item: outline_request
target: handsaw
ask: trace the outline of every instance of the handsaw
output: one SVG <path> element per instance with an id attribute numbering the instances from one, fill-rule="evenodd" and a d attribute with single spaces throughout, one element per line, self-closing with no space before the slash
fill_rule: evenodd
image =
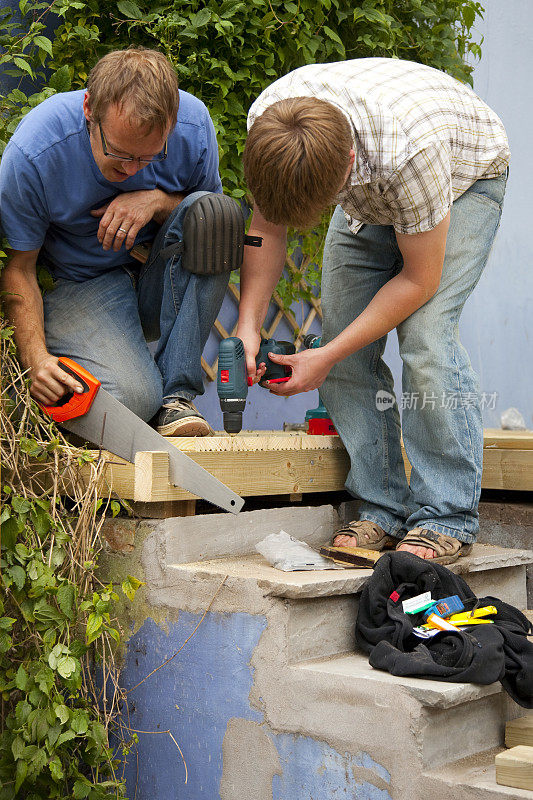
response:
<path id="1" fill-rule="evenodd" d="M 133 463 L 137 452 L 152 451 L 166 451 L 169 455 L 169 478 L 171 483 L 227 511 L 238 514 L 245 501 L 184 453 L 178 449 L 104 389 L 98 379 L 70 358 L 59 357 L 59 364 L 62 370 L 73 376 L 83 387 L 83 393 L 69 393 L 62 397 L 55 406 L 41 406 L 57 423 L 91 443 Z"/>

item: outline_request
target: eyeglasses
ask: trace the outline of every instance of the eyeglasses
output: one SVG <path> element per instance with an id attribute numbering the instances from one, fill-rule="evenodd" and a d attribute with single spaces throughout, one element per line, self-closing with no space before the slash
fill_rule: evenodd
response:
<path id="1" fill-rule="evenodd" d="M 139 162 L 139 165 L 154 162 L 159 162 L 165 160 L 167 157 L 167 139 L 165 141 L 163 150 L 157 154 L 151 156 L 137 157 L 120 155 L 110 152 L 107 148 L 107 143 L 100 123 L 98 123 L 104 156 L 123 162 Z"/>

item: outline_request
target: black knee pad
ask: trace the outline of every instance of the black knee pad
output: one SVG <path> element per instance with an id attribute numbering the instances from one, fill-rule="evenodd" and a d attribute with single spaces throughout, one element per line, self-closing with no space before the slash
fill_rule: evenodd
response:
<path id="1" fill-rule="evenodd" d="M 245 235 L 245 221 L 242 209 L 235 200 L 225 195 L 212 193 L 204 195 L 192 203 L 185 215 L 183 223 L 183 240 L 164 249 L 160 254 L 166 257 L 182 253 L 182 266 L 191 273 L 202 275 L 217 275 L 237 269 L 242 265 L 245 245 L 261 246 L 262 241 L 261 237 L 253 237 Z"/>

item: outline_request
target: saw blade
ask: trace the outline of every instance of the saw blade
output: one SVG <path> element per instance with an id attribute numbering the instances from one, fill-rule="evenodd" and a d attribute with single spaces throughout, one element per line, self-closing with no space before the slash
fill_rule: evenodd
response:
<path id="1" fill-rule="evenodd" d="M 134 463 L 136 452 L 153 451 L 166 451 L 169 455 L 169 478 L 171 483 L 229 512 L 238 513 L 244 504 L 244 500 L 166 439 L 105 390 L 100 387 L 88 412 L 82 416 L 70 419 L 61 423 L 67 429 L 97 446 Z"/>

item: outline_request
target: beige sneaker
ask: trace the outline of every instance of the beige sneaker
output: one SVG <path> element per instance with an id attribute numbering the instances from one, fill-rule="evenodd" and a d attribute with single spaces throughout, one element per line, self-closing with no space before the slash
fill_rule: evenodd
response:
<path id="1" fill-rule="evenodd" d="M 209 424 L 203 417 L 190 400 L 180 398 L 163 405 L 158 415 L 156 428 L 157 432 L 164 436 L 201 436 L 214 435 L 214 431 Z"/>

